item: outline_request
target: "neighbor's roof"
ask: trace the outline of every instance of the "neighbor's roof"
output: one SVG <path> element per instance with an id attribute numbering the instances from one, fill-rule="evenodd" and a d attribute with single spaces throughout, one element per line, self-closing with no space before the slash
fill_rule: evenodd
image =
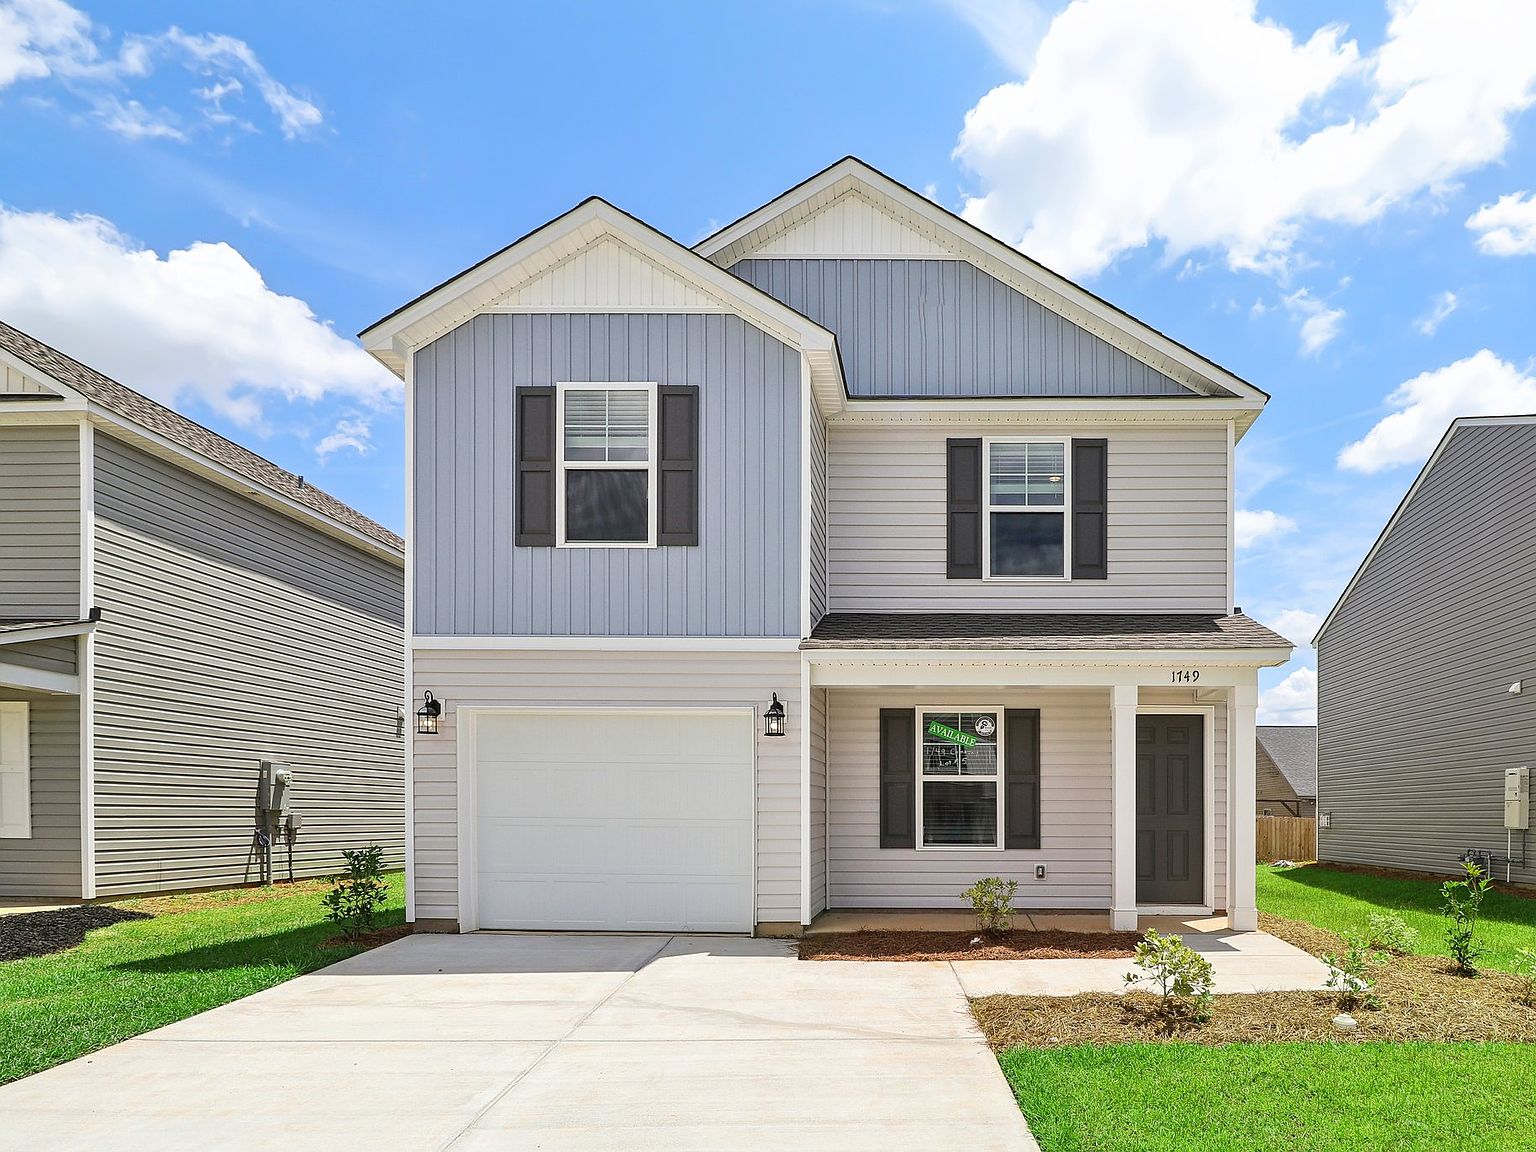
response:
<path id="1" fill-rule="evenodd" d="M 1181 614 L 946 613 L 833 613 L 823 617 L 800 647 L 804 649 L 993 649 L 1038 651 L 1200 649 L 1216 651 L 1292 648 L 1288 640 L 1239 612 L 1231 615 Z"/>
<path id="2" fill-rule="evenodd" d="M 105 410 L 125 420 L 309 509 L 403 555 L 404 541 L 398 535 L 296 475 L 7 324 L 0 322 L 0 348 L 66 387 L 75 390 Z"/>
<path id="3" fill-rule="evenodd" d="M 1299 798 L 1315 798 L 1318 793 L 1318 747 L 1316 726 L 1284 725 L 1262 725 L 1256 727 L 1256 741 L 1275 764 Z"/>

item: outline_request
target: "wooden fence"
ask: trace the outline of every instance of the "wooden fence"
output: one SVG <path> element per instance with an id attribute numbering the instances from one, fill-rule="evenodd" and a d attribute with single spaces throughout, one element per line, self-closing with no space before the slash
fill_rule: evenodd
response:
<path id="1" fill-rule="evenodd" d="M 1256 855 L 1258 861 L 1271 862 L 1279 860 L 1312 861 L 1316 859 L 1317 834 L 1316 818 L 1286 817 L 1256 817 Z"/>

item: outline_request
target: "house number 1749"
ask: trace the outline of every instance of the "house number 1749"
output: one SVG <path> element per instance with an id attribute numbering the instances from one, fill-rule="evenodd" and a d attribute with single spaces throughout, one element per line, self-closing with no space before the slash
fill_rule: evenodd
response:
<path id="1" fill-rule="evenodd" d="M 1179 684 L 1185 684 L 1196 683 L 1200 678 L 1200 670 L 1173 670 L 1171 673 L 1171 682 Z"/>

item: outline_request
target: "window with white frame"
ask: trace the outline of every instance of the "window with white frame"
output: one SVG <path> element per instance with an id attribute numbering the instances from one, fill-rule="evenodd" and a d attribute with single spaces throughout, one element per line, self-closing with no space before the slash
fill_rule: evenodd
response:
<path id="1" fill-rule="evenodd" d="M 988 440 L 986 447 L 986 511 L 987 577 L 992 578 L 1025 577 L 1064 577 L 1068 545 L 1067 440 Z"/>
<path id="2" fill-rule="evenodd" d="M 655 545 L 655 499 L 656 390 L 654 384 L 559 384 L 559 418 L 560 438 L 557 517 L 560 545 L 645 546 Z"/>
<path id="3" fill-rule="evenodd" d="M 995 848 L 1001 845 L 1003 791 L 1000 776 L 1002 735 L 1000 709 L 955 710 L 919 708 L 918 712 L 917 803 L 919 846 L 925 848 Z"/>

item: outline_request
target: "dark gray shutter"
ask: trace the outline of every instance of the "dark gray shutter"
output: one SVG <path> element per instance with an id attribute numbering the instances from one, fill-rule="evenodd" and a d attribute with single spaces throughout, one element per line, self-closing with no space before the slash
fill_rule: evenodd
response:
<path id="1" fill-rule="evenodd" d="M 1008 849 L 1036 849 L 1040 847 L 1040 769 L 1039 736 L 1040 712 L 1036 709 L 1008 709 L 1004 717 L 1005 728 L 1003 777 L 1004 795 L 1004 847 Z"/>
<path id="2" fill-rule="evenodd" d="M 1107 439 L 1074 439 L 1072 443 L 1072 555 L 1071 578 L 1081 580 L 1107 580 Z"/>
<path id="3" fill-rule="evenodd" d="M 916 722 L 914 709 L 909 708 L 880 709 L 879 716 L 879 820 L 881 848 L 914 848 L 916 844 Z"/>
<path id="4" fill-rule="evenodd" d="M 696 546 L 698 541 L 698 438 L 699 387 L 694 386 L 663 386 L 658 389 L 658 546 Z"/>
<path id="5" fill-rule="evenodd" d="M 515 390 L 515 446 L 516 450 L 515 545 L 526 547 L 552 547 L 556 545 L 555 518 L 556 389 L 550 387 L 523 387 Z"/>
<path id="6" fill-rule="evenodd" d="M 978 438 L 952 438 L 947 440 L 947 579 L 982 579 L 982 441 Z"/>

